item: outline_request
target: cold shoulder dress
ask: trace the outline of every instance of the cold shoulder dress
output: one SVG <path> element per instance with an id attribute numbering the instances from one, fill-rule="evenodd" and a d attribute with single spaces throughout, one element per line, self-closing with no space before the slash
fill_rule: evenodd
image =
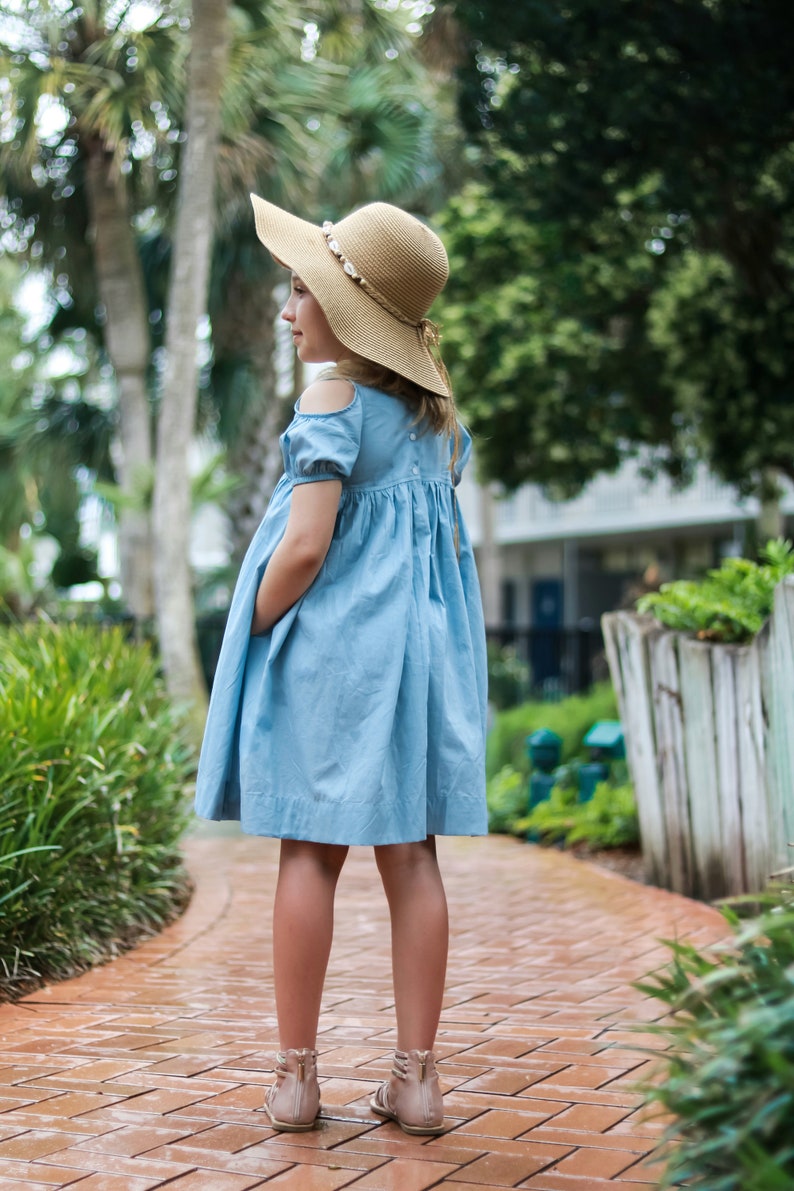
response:
<path id="1" fill-rule="evenodd" d="M 475 835 L 487 832 L 484 767 L 487 676 L 481 599 L 470 543 L 455 506 L 448 439 L 414 423 L 414 415 L 399 398 L 357 385 L 352 402 L 340 411 L 323 414 L 297 412 L 281 439 L 285 470 L 245 557 L 233 597 L 214 682 L 197 779 L 196 811 L 202 818 L 239 820 L 246 833 L 336 844 L 388 844 L 421 840 L 432 834 Z M 265 568 L 286 527 L 292 490 L 300 483 L 341 479 L 342 491 L 333 538 L 321 570 L 309 589 L 269 632 L 250 635 L 256 593 Z M 465 446 L 454 483 L 470 452 L 470 440 L 463 430 Z"/>

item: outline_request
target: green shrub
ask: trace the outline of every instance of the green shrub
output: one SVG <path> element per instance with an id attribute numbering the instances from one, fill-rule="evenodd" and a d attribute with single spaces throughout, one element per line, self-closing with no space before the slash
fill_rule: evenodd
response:
<path id="1" fill-rule="evenodd" d="M 563 763 L 582 751 L 582 737 L 596 721 L 616 719 L 618 715 L 614 693 L 610 683 L 603 683 L 595 686 L 585 694 L 570 696 L 558 703 L 534 701 L 498 713 L 488 738 L 486 760 L 488 777 L 492 778 L 507 765 L 526 776 L 530 770 L 525 747 L 526 736 L 540 728 L 546 727 L 557 733 L 562 739 L 562 757 Z"/>
<path id="2" fill-rule="evenodd" d="M 527 694 L 529 687 L 530 673 L 528 665 L 520 659 L 514 646 L 501 646 L 489 640 L 487 647 L 488 667 L 488 688 L 489 700 L 495 708 L 502 709 L 515 706 Z"/>
<path id="3" fill-rule="evenodd" d="M 592 849 L 605 849 L 637 845 L 639 838 L 639 827 L 633 788 L 629 785 L 614 785 L 602 781 L 596 788 L 591 799 L 582 803 L 578 802 L 575 788 L 564 785 L 555 785 L 548 800 L 540 803 L 527 815 L 513 822 L 512 831 L 523 834 L 529 832 L 543 843 L 560 843 L 564 848 L 583 841 Z"/>
<path id="4" fill-rule="evenodd" d="M 487 782 L 488 825 L 490 833 L 510 833 L 514 822 L 526 812 L 528 799 L 527 778 L 508 764 Z"/>
<path id="5" fill-rule="evenodd" d="M 12 996 L 32 980 L 61 977 L 108 956 L 142 931 L 161 927 L 187 899 L 188 885 L 177 844 L 189 816 L 184 791 L 194 765 L 181 720 L 169 706 L 149 648 L 127 643 L 120 629 L 38 624 L 0 630 L 0 767 L 4 786 L 0 817 L 0 991 Z"/>
<path id="6" fill-rule="evenodd" d="M 673 958 L 670 965 L 637 987 L 663 1002 L 672 1012 L 672 1021 L 655 1027 L 671 1047 L 662 1057 L 662 1078 L 646 1090 L 647 1101 L 659 1104 L 676 1118 L 668 1133 L 670 1146 L 662 1187 L 685 1185 L 709 1191 L 785 1191 L 794 1186 L 794 916 L 794 902 L 789 900 L 746 924 L 727 912 L 735 934 L 730 944 L 700 952 L 690 944 L 669 943 Z"/>
<path id="7" fill-rule="evenodd" d="M 637 603 L 639 612 L 649 612 L 667 626 L 680 631 L 695 633 L 700 639 L 738 643 L 748 641 L 756 634 L 772 611 L 775 587 L 785 575 L 794 574 L 794 553 L 791 542 L 779 539 L 768 542 L 760 554 L 764 562 L 760 565 L 744 558 L 727 558 L 719 569 L 709 571 L 706 578 L 700 582 L 682 581 L 664 584 L 659 592 L 645 595 Z"/>

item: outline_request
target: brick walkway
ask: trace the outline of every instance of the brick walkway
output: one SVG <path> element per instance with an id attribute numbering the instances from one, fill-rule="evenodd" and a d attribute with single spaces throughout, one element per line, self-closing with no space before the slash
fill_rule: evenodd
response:
<path id="1" fill-rule="evenodd" d="M 242 1191 L 256 1187 L 296 1191 L 418 1191 L 443 1185 L 461 1191 L 499 1188 L 648 1190 L 655 1182 L 653 1167 L 642 1160 L 653 1148 L 661 1126 L 642 1118 L 632 1083 L 649 1062 L 635 1047 L 659 1042 L 630 1028 L 657 1015 L 657 1007 L 629 987 L 667 957 L 657 938 L 679 934 L 704 942 L 724 933 L 719 915 L 704 906 L 632 882 L 561 855 L 500 838 L 440 841 L 452 913 L 453 945 L 439 1047 L 449 1131 L 436 1139 L 409 1138 L 368 1111 L 368 1095 L 388 1071 L 394 1038 L 386 914 L 371 851 L 351 853 L 339 887 L 337 932 L 325 998 L 320 1044 L 324 1110 L 321 1128 L 303 1135 L 274 1135 L 261 1109 L 275 1045 L 269 926 L 278 845 L 215 830 L 194 836 L 187 847 L 198 890 L 184 918 L 131 954 L 78 979 L 44 989 L 15 1006 L 0 1006 L 0 1189 L 78 1188 L 82 1191 L 140 1191 L 168 1185 L 169 1191 Z"/>

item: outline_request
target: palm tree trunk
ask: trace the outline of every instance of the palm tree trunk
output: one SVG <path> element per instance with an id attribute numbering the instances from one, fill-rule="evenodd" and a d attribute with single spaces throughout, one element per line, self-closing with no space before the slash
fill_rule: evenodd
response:
<path id="1" fill-rule="evenodd" d="M 213 339 L 216 352 L 230 354 L 245 352 L 260 395 L 259 400 L 251 403 L 229 446 L 228 462 L 231 472 L 241 478 L 242 484 L 228 499 L 228 515 L 233 559 L 241 560 L 263 515 L 283 468 L 279 437 L 288 422 L 295 398 L 292 392 L 281 395 L 275 367 L 276 347 L 275 323 L 279 304 L 266 271 L 247 278 L 239 273 L 231 277 L 224 296 L 224 307 L 213 319 Z"/>
<path id="2" fill-rule="evenodd" d="M 228 0 L 194 0 L 188 78 L 187 123 L 188 140 L 179 171 L 177 216 L 167 304 L 166 363 L 158 424 L 153 517 L 158 634 L 167 686 L 172 697 L 190 700 L 200 710 L 207 700 L 197 649 L 189 553 L 191 508 L 188 449 L 194 435 L 199 367 L 196 337 L 197 325 L 206 308 L 214 211 L 215 165 L 220 129 L 220 100 L 229 49 Z"/>
<path id="3" fill-rule="evenodd" d="M 151 413 L 146 378 L 150 352 L 148 312 L 142 269 L 132 226 L 126 179 L 114 165 L 113 156 L 98 140 L 88 145 L 85 180 L 93 233 L 93 254 L 98 290 L 105 314 L 104 343 L 116 375 L 119 392 L 120 439 L 119 484 L 125 496 L 141 490 L 141 480 L 150 473 L 152 461 Z M 137 623 L 153 618 L 153 587 L 150 521 L 148 510 L 125 507 L 119 513 L 119 543 L 122 585 L 127 608 Z"/>

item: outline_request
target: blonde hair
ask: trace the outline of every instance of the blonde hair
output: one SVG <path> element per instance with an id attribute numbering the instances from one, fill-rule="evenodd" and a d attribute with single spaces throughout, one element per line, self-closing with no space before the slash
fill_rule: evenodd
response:
<path id="1" fill-rule="evenodd" d="M 422 422 L 436 434 L 445 435 L 452 440 L 452 453 L 449 470 L 453 470 L 459 454 L 460 442 L 460 433 L 455 402 L 449 385 L 449 396 L 443 396 L 429 391 L 391 369 L 355 354 L 343 358 L 322 375 L 357 382 L 368 387 L 378 389 L 402 400 L 415 414 L 415 424 Z"/>

